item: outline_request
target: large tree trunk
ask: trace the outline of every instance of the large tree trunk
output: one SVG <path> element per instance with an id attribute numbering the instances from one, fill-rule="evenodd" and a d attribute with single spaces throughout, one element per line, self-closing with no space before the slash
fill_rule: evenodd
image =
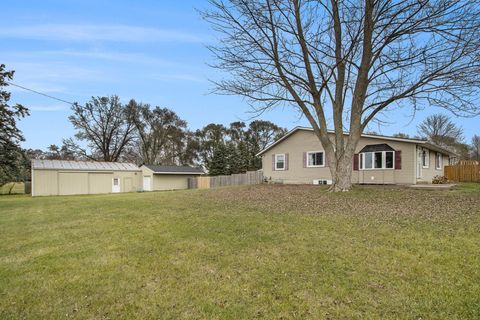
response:
<path id="1" fill-rule="evenodd" d="M 336 192 L 342 192 L 349 191 L 352 187 L 353 158 L 359 139 L 351 136 L 342 142 L 343 139 L 337 137 L 336 141 L 339 145 L 346 146 L 343 150 L 338 147 L 338 145 L 334 149 L 333 145 L 328 143 L 329 139 L 320 139 L 325 150 L 325 151 L 333 181 L 329 191 Z"/>
<path id="2" fill-rule="evenodd" d="M 344 157 L 338 161 L 338 166 L 330 168 L 333 180 L 333 183 L 330 189 L 330 191 L 336 192 L 340 192 L 349 191 L 352 186 L 351 178 L 352 174 L 352 158 Z"/>

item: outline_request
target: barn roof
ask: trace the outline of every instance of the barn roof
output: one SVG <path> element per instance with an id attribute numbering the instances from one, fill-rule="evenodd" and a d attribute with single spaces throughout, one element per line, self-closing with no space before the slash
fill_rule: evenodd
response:
<path id="1" fill-rule="evenodd" d="M 130 163 L 108 162 L 81 161 L 55 160 L 41 160 L 34 159 L 32 162 L 32 169 L 59 170 L 73 170 L 96 171 L 141 171 L 135 164 Z"/>

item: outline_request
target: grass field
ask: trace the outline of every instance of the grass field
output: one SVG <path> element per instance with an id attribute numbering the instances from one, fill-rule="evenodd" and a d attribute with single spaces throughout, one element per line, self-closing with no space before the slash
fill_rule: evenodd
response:
<path id="1" fill-rule="evenodd" d="M 13 183 L 8 183 L 0 188 L 0 195 L 7 194 L 24 194 L 25 190 L 24 189 L 24 183 L 22 182 L 14 182 L 16 183 L 11 182 Z"/>
<path id="2" fill-rule="evenodd" d="M 432 191 L 390 187 L 358 187 L 350 193 L 333 194 L 315 186 L 261 186 L 112 195 L 32 198 L 20 195 L 0 197 L 0 319 L 258 319 L 480 319 L 480 185 L 468 184 L 453 190 Z"/>

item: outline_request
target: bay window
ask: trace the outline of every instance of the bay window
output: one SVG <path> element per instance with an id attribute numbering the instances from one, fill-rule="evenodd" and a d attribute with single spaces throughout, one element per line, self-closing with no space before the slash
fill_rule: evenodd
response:
<path id="1" fill-rule="evenodd" d="M 360 158 L 360 170 L 379 169 L 394 169 L 394 151 L 378 151 L 376 152 L 363 152 L 359 154 Z"/>
<path id="2" fill-rule="evenodd" d="M 373 165 L 372 167 L 373 153 L 371 152 L 367 152 L 369 153 L 361 153 L 360 156 L 361 156 L 363 161 L 362 160 L 363 166 L 360 168 L 363 169 L 372 169 Z"/>

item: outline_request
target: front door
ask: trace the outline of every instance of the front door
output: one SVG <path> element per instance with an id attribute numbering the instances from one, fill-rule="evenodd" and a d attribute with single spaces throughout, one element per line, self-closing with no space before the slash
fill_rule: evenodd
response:
<path id="1" fill-rule="evenodd" d="M 118 178 L 113 178 L 112 181 L 112 193 L 119 193 L 120 191 L 120 178 L 116 177 Z"/>
<path id="2" fill-rule="evenodd" d="M 423 159 L 423 155 L 422 148 L 417 148 L 417 179 L 421 179 L 422 177 Z"/>
<path id="3" fill-rule="evenodd" d="M 151 177 L 149 176 L 144 176 L 143 179 L 143 191 L 151 191 Z"/>

